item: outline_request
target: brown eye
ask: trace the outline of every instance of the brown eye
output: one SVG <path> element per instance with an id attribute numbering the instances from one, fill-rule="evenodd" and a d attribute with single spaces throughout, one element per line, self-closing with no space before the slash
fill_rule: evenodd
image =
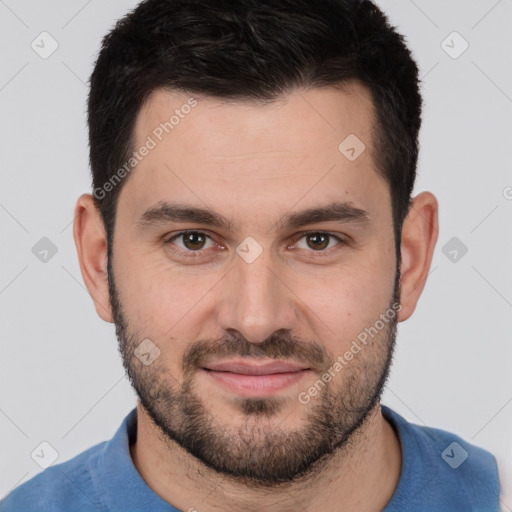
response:
<path id="1" fill-rule="evenodd" d="M 311 232 L 303 235 L 298 241 L 296 246 L 300 249 L 312 250 L 318 252 L 326 252 L 326 249 L 331 248 L 336 245 L 340 245 L 343 241 L 341 238 L 332 234 L 323 232 Z M 339 243 L 333 245 L 331 242 L 334 240 Z M 302 243 L 302 240 L 305 240 L 305 244 Z"/>
<path id="2" fill-rule="evenodd" d="M 205 245 L 208 241 L 212 242 L 211 238 L 207 235 L 201 232 L 195 231 L 188 231 L 186 232 L 182 232 L 175 235 L 166 241 L 167 244 L 172 244 L 177 246 L 180 251 L 185 252 L 197 252 L 210 247 L 205 247 Z M 181 239 L 182 241 L 180 245 L 177 241 Z"/>
<path id="3" fill-rule="evenodd" d="M 306 235 L 307 244 L 311 248 L 317 250 L 322 250 L 326 248 L 329 244 L 330 236 L 322 233 L 315 233 Z"/>
<path id="4" fill-rule="evenodd" d="M 187 249 L 193 250 L 197 250 L 202 249 L 205 243 L 206 238 L 203 234 L 195 232 L 190 232 L 183 235 L 183 239 L 184 245 Z"/>

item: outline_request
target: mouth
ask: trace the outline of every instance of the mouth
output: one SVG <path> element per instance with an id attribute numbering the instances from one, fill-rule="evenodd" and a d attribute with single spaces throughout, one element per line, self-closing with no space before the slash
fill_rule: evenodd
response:
<path id="1" fill-rule="evenodd" d="M 276 361 L 260 364 L 254 364 L 238 360 L 207 364 L 200 369 L 213 381 L 229 391 L 244 396 L 269 396 L 301 380 L 311 371 L 309 367 L 296 363 L 281 361 Z"/>

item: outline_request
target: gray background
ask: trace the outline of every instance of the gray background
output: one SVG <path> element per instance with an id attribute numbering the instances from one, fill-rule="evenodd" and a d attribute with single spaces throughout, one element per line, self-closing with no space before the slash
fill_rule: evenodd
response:
<path id="1" fill-rule="evenodd" d="M 68 459 L 92 445 L 111 437 L 136 400 L 124 374 L 113 327 L 98 318 L 81 276 L 72 235 L 73 208 L 79 194 L 90 191 L 85 113 L 87 83 L 102 36 L 137 1 L 63 0 L 54 1 L 0 0 L 0 97 L 1 153 L 0 226 L 2 241 L 0 276 L 1 352 L 0 371 L 0 496 L 42 470 L 30 453 L 53 453 L 39 443 L 47 441 L 58 453 L 57 463 Z M 383 402 L 413 422 L 452 431 L 496 454 L 507 491 L 502 500 L 503 510 L 512 511 L 512 347 L 510 334 L 512 314 L 512 175 L 510 162 L 512 105 L 512 1 L 383 0 L 378 3 L 405 36 L 421 68 L 425 105 L 417 192 L 430 189 L 440 201 L 440 235 L 427 285 L 414 316 L 399 326 L 398 346 L 392 372 Z M 46 236 L 58 250 L 47 254 L 45 263 L 36 244 Z M 45 60 L 30 45 L 40 52 L 52 50 L 52 38 L 39 35 L 45 30 L 60 46 Z M 462 243 L 468 251 L 462 256 Z"/>

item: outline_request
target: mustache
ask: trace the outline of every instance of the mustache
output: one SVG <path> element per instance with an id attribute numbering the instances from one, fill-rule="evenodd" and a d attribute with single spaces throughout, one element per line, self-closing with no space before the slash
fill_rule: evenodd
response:
<path id="1" fill-rule="evenodd" d="M 323 347 L 315 342 L 305 342 L 290 335 L 289 331 L 283 329 L 274 332 L 271 336 L 259 343 L 248 342 L 239 332 L 235 332 L 216 340 L 200 340 L 190 345 L 182 357 L 182 370 L 184 375 L 190 373 L 198 368 L 202 367 L 207 360 L 224 358 L 236 356 L 244 358 L 262 359 L 266 358 L 275 359 L 292 359 L 300 363 L 306 364 L 312 369 L 319 372 L 327 370 L 331 365 L 331 361 Z"/>

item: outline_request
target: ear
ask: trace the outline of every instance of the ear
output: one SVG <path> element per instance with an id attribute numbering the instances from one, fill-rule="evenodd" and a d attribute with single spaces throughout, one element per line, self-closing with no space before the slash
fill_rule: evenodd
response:
<path id="1" fill-rule="evenodd" d="M 100 213 L 96 207 L 92 195 L 84 194 L 78 198 L 75 209 L 73 234 L 79 260 L 82 276 L 86 286 L 93 300 L 98 315 L 107 322 L 114 323 L 109 298 L 107 264 L 107 239 L 105 227 Z"/>
<path id="2" fill-rule="evenodd" d="M 415 309 L 426 282 L 439 232 L 438 217 L 438 202 L 434 195 L 429 192 L 423 192 L 414 198 L 410 206 L 409 212 L 403 224 L 401 240 L 401 288 L 400 299 L 402 308 L 399 312 L 398 320 L 403 321 L 409 318 Z"/>

